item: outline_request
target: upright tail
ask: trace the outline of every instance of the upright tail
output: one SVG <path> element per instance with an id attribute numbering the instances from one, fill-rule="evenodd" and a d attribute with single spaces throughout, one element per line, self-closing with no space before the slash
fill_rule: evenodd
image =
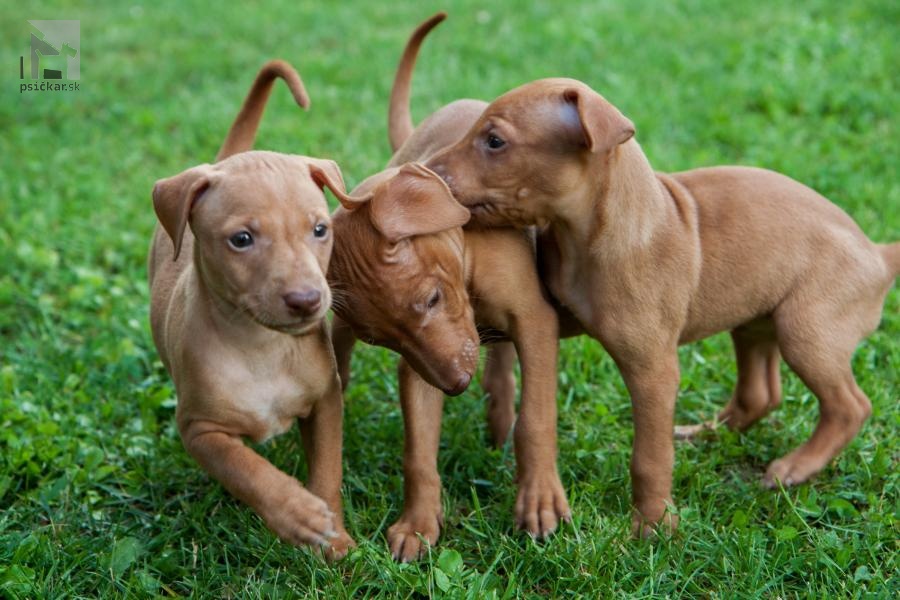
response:
<path id="1" fill-rule="evenodd" d="M 900 242 L 896 242 L 894 243 L 880 246 L 881 252 L 887 266 L 895 279 L 900 275 Z"/>
<path id="2" fill-rule="evenodd" d="M 412 75 L 419 49 L 426 35 L 436 26 L 446 18 L 446 13 L 439 12 L 418 26 L 407 43 L 400 61 L 393 85 L 390 98 L 388 126 L 390 143 L 392 151 L 396 151 L 412 133 L 414 128 L 410 111 L 410 95 Z"/>
<path id="3" fill-rule="evenodd" d="M 307 110 L 310 102 L 301 78 L 293 67 L 283 60 L 273 60 L 266 63 L 260 70 L 216 158 L 219 161 L 238 153 L 252 149 L 260 121 L 275 80 L 280 77 L 286 82 L 297 104 Z"/>

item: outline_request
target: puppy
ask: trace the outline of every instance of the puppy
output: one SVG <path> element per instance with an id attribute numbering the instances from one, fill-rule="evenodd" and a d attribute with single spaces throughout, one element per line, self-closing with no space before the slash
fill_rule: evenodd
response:
<path id="1" fill-rule="evenodd" d="M 736 392 L 717 419 L 742 431 L 778 405 L 781 398 L 778 361 L 781 356 L 820 400 L 820 420 L 810 440 L 770 465 L 763 480 L 766 486 L 799 484 L 818 472 L 851 441 L 871 411 L 869 400 L 856 384 L 849 362 L 858 343 L 878 326 L 885 297 L 900 270 L 900 244 L 874 245 L 846 213 L 808 187 L 772 171 L 742 167 L 712 167 L 672 174 L 654 173 L 635 139 L 633 123 L 586 84 L 570 79 L 546 79 L 526 84 L 496 99 L 457 144 L 429 159 L 426 164 L 444 177 L 456 197 L 482 225 L 548 225 L 543 272 L 550 291 L 610 353 L 619 368 L 633 401 L 635 432 L 631 469 L 635 508 L 634 529 L 646 535 L 657 522 L 675 527 L 675 515 L 670 514 L 673 458 L 673 411 L 679 383 L 678 345 L 730 330 L 740 368 Z"/>
<path id="2" fill-rule="evenodd" d="M 386 170 L 365 180 L 352 194 L 336 193 L 342 205 L 333 216 L 336 244 L 328 278 L 336 294 L 334 312 L 361 340 L 393 349 L 403 356 L 399 369 L 400 393 L 405 425 L 404 469 L 406 502 L 400 519 L 388 529 L 387 537 L 394 558 L 406 561 L 420 556 L 438 537 L 442 521 L 440 478 L 436 468 L 443 394 L 457 395 L 466 389 L 477 366 L 479 340 L 512 340 L 515 352 L 506 341 L 490 354 L 485 371 L 485 386 L 492 394 L 489 418 L 495 443 L 503 443 L 514 418 L 515 379 L 512 374 L 516 350 L 521 361 L 523 384 L 521 408 L 514 435 L 519 491 L 515 509 L 516 523 L 533 536 L 546 536 L 571 515 L 556 466 L 556 371 L 558 319 L 538 279 L 532 242 L 529 236 L 512 229 L 485 232 L 462 230 L 470 214 L 455 201 L 444 182 L 432 172 L 410 161 L 426 159 L 431 153 L 456 141 L 481 113 L 486 103 L 469 100 L 456 101 L 436 112 L 413 131 L 408 104 L 411 73 L 418 48 L 425 34 L 445 17 L 441 13 L 421 25 L 410 40 L 400 64 L 392 95 L 390 118 L 391 143 L 397 152 Z M 350 337 L 343 333 L 335 344 L 340 364 L 349 359 Z"/>
<path id="3" fill-rule="evenodd" d="M 342 187 L 340 170 L 333 161 L 265 152 L 246 152 L 227 157 L 251 147 L 258 119 L 275 77 L 284 77 L 301 106 L 309 104 L 298 75 L 285 62 L 268 63 L 261 71 L 221 151 L 221 163 L 199 165 L 155 184 L 152 201 L 159 220 L 150 251 L 151 327 L 158 353 L 175 383 L 178 400 L 175 416 L 185 449 L 233 495 L 250 505 L 280 538 L 290 543 L 325 546 L 327 557 L 342 557 L 353 543 L 343 526 L 341 503 L 342 396 L 325 316 L 332 300 L 325 276 L 333 242 L 327 205 L 313 174 L 327 172 L 329 184 Z M 288 430 L 298 418 L 310 474 L 307 488 L 244 445 L 242 437 L 259 443 Z"/>

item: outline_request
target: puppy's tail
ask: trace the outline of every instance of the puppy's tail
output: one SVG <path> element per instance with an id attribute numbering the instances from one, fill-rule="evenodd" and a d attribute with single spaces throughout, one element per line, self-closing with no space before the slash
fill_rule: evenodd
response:
<path id="1" fill-rule="evenodd" d="M 252 149 L 260 121 L 275 80 L 279 77 L 285 81 L 298 105 L 305 109 L 309 107 L 310 101 L 300 76 L 292 66 L 283 60 L 273 60 L 266 63 L 259 72 L 216 158 L 219 161 L 235 154 Z"/>
<path id="2" fill-rule="evenodd" d="M 400 61 L 393 85 L 390 98 L 388 126 L 390 143 L 392 151 L 396 151 L 412 133 L 414 128 L 410 111 L 410 97 L 412 74 L 419 49 L 426 35 L 436 26 L 446 18 L 446 13 L 439 12 L 418 26 L 407 43 Z"/>
<path id="3" fill-rule="evenodd" d="M 900 274 L 900 242 L 896 242 L 892 244 L 882 245 L 881 244 L 880 249 L 885 262 L 893 276 L 895 280 Z"/>

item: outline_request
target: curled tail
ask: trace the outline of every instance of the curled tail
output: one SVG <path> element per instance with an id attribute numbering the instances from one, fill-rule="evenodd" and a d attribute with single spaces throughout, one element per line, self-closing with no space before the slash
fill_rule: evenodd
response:
<path id="1" fill-rule="evenodd" d="M 439 12 L 419 25 L 409 39 L 402 55 L 394 81 L 390 97 L 388 125 L 390 142 L 392 151 L 396 151 L 412 133 L 414 128 L 409 107 L 412 75 L 419 49 L 424 38 L 432 29 L 446 18 L 446 13 Z"/>
<path id="2" fill-rule="evenodd" d="M 887 265 L 895 280 L 900 274 L 900 242 L 896 242 L 894 243 L 880 246 L 881 253 Z"/>
<path id="3" fill-rule="evenodd" d="M 280 78 L 286 82 L 297 104 L 307 110 L 310 102 L 301 78 L 293 67 L 283 60 L 273 60 L 266 63 L 260 70 L 216 158 L 217 162 L 238 153 L 252 149 L 258 127 L 275 79 Z"/>

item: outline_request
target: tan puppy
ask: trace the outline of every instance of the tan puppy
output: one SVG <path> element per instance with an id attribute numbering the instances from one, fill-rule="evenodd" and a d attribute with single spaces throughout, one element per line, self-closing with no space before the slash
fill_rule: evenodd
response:
<path id="1" fill-rule="evenodd" d="M 515 510 L 516 524 L 534 536 L 546 536 L 571 515 L 556 465 L 556 367 L 558 327 L 555 311 L 547 301 L 537 275 L 532 241 L 526 235 L 513 229 L 484 232 L 462 230 L 470 215 L 452 197 L 444 182 L 431 171 L 408 161 L 427 158 L 431 152 L 453 143 L 479 116 L 486 103 L 460 100 L 437 111 L 413 132 L 408 106 L 411 71 L 421 39 L 445 16 L 439 15 L 422 24 L 410 40 L 399 69 L 392 96 L 390 125 L 392 146 L 404 143 L 384 171 L 367 179 L 351 195 L 337 193 L 343 207 L 333 215 L 336 243 L 328 278 L 336 294 L 334 311 L 362 340 L 397 350 L 403 357 L 399 370 L 401 402 L 405 426 L 404 470 L 405 480 L 405 507 L 398 521 L 386 533 L 393 556 L 405 561 L 417 558 L 438 538 L 442 521 L 441 486 L 436 463 L 444 392 L 455 396 L 467 387 L 477 366 L 479 334 L 491 341 L 512 339 L 521 361 L 523 384 L 521 408 L 514 434 L 519 490 Z M 490 355 L 485 372 L 485 388 L 491 392 L 489 418 L 495 443 L 503 443 L 514 417 L 514 352 L 507 342 Z M 349 352 L 349 337 L 339 335 L 335 345 L 339 360 Z"/>
<path id="2" fill-rule="evenodd" d="M 775 172 L 745 167 L 714 167 L 673 174 L 654 173 L 636 141 L 632 123 L 587 85 L 567 78 L 531 82 L 496 99 L 457 144 L 426 163 L 444 177 L 457 197 L 481 224 L 549 224 L 545 279 L 551 291 L 605 347 L 617 363 L 632 398 L 635 426 L 632 472 L 636 528 L 647 534 L 650 525 L 662 521 L 671 502 L 673 411 L 679 383 L 678 345 L 730 329 L 739 365 L 738 389 L 718 419 L 739 430 L 748 427 L 780 403 L 779 359 L 780 354 L 820 400 L 820 421 L 810 440 L 770 465 L 763 480 L 767 486 L 800 484 L 822 469 L 853 438 L 870 412 L 870 402 L 856 384 L 849 364 L 856 345 L 879 324 L 883 302 L 900 269 L 900 245 L 874 245 L 844 212 L 808 187 Z"/>
<path id="3" fill-rule="evenodd" d="M 325 276 L 332 245 L 328 209 L 321 188 L 313 181 L 312 173 L 327 173 L 329 181 L 341 186 L 341 173 L 333 161 L 265 152 L 244 152 L 213 165 L 204 164 L 156 183 L 153 192 L 154 208 L 161 224 L 155 232 L 149 259 L 152 333 L 156 347 L 175 384 L 178 397 L 176 420 L 185 449 L 233 495 L 250 505 L 280 538 L 293 544 L 325 545 L 328 557 L 342 557 L 353 543 L 343 527 L 341 497 L 342 396 L 325 318 L 331 299 Z M 219 156 L 250 148 L 257 123 L 244 120 L 264 103 L 276 75 L 286 78 L 300 104 L 308 104 L 297 74 L 286 63 L 272 63 L 263 68 Z M 298 418 L 310 470 L 307 489 L 243 444 L 244 436 L 258 443 L 288 430 Z"/>

